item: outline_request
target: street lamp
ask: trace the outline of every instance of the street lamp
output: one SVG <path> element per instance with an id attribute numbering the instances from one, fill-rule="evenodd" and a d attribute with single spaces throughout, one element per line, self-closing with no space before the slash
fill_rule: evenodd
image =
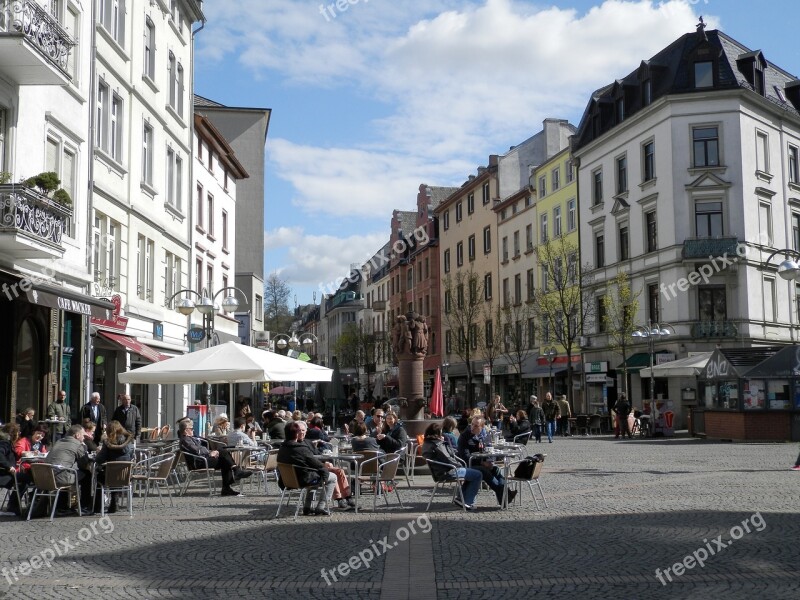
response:
<path id="1" fill-rule="evenodd" d="M 282 351 L 287 349 L 296 352 L 298 355 L 302 352 L 308 353 L 312 346 L 318 343 L 318 339 L 313 333 L 307 332 L 303 332 L 298 335 L 295 331 L 290 334 L 277 334 L 274 338 L 274 346 Z M 294 385 L 294 404 L 296 410 L 297 408 L 297 383 L 295 380 Z M 308 408 L 304 404 L 304 409 Z"/>
<path id="2" fill-rule="evenodd" d="M 553 397 L 555 396 L 553 382 L 553 363 L 555 360 L 558 353 L 557 349 L 554 347 L 550 347 L 550 348 L 543 350 L 542 354 L 547 360 L 549 364 L 549 383 L 550 391 Z"/>
<path id="3" fill-rule="evenodd" d="M 777 271 L 779 276 L 786 281 L 790 281 L 794 280 L 800 282 L 800 260 L 794 260 L 789 257 L 794 257 L 800 259 L 800 251 L 789 249 L 781 249 L 773 252 L 762 264 L 762 268 L 770 263 L 770 262 L 777 254 L 783 254 L 787 257 L 778 265 Z"/>
<path id="4" fill-rule="evenodd" d="M 176 302 L 175 307 L 178 312 L 185 316 L 190 316 L 196 310 L 202 315 L 203 323 L 201 333 L 195 333 L 189 332 L 189 341 L 193 343 L 200 342 L 204 339 L 208 340 L 207 345 L 213 345 L 214 327 L 214 315 L 221 308 L 225 314 L 235 312 L 238 308 L 240 303 L 237 299 L 234 292 L 239 292 L 245 298 L 245 294 L 238 288 L 231 286 L 227 286 L 213 294 L 204 288 L 199 292 L 189 289 L 180 290 L 166 300 L 165 305 L 169 308 L 174 299 L 181 294 L 194 294 L 200 298 L 194 302 L 188 295 Z M 215 301 L 219 295 L 226 291 L 230 291 L 222 301 L 221 306 L 217 305 Z"/>
<path id="5" fill-rule="evenodd" d="M 654 364 L 655 343 L 670 336 L 676 334 L 674 329 L 669 323 L 653 323 L 648 320 L 648 326 L 637 326 L 631 334 L 633 338 L 646 340 L 648 344 L 650 363 L 650 388 L 651 420 L 651 433 L 655 432 L 656 416 L 655 384 L 653 368 Z"/>

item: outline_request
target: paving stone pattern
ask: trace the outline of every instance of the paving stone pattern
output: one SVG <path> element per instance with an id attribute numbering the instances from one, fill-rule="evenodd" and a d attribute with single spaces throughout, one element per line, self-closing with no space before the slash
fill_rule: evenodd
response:
<path id="1" fill-rule="evenodd" d="M 430 478 L 418 471 L 412 490 L 403 482 L 399 489 L 406 509 L 398 509 L 394 495 L 389 498 L 392 508 L 372 512 L 370 498 L 363 513 L 335 513 L 332 518 L 301 516 L 296 524 L 287 509 L 275 520 L 276 498 L 272 483 L 270 497 L 254 492 L 243 498 L 207 497 L 200 482 L 172 507 L 150 499 L 144 512 L 136 498 L 133 520 L 123 511 L 112 516 L 113 531 L 91 533 L 90 524 L 100 517 L 57 517 L 54 523 L 0 518 L 0 566 L 9 570 L 62 540 L 76 546 L 12 584 L 0 575 L 0 598 L 140 598 L 298 598 L 401 600 L 510 598 L 647 599 L 677 598 L 800 599 L 800 514 L 800 473 L 788 471 L 797 454 L 797 444 L 731 444 L 688 439 L 618 441 L 608 436 L 557 438 L 552 444 L 529 444 L 529 452 L 547 452 L 542 481 L 550 508 L 537 511 L 526 488 L 523 505 L 499 512 L 490 491 L 480 492 L 477 511 L 465 514 L 439 492 L 427 522 L 422 514 L 430 492 Z M 708 547 L 716 551 L 705 562 L 661 582 L 655 574 Z M 369 568 L 359 562 L 343 577 L 336 568 L 360 555 L 371 558 Z M 713 541 L 719 537 L 727 546 L 720 550 Z M 407 531 L 414 520 L 417 533 Z M 327 570 L 329 586 L 320 572 Z"/>

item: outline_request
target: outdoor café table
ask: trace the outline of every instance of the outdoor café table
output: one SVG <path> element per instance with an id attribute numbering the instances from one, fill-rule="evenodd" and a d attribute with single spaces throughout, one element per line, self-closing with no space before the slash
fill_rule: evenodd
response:
<path id="1" fill-rule="evenodd" d="M 38 422 L 42 423 L 46 423 L 49 428 L 49 439 L 51 440 L 51 444 L 55 444 L 55 426 L 61 424 L 65 424 L 65 421 L 57 419 L 45 419 Z"/>
<path id="2" fill-rule="evenodd" d="M 484 452 L 470 454 L 470 458 L 469 463 L 471 468 L 474 462 L 486 459 L 493 460 L 503 460 L 502 470 L 504 479 L 507 481 L 509 474 L 509 459 L 517 454 L 517 450 L 499 448 L 495 447 L 490 451 L 488 450 Z M 508 487 L 506 484 L 503 494 L 503 500 L 500 507 L 501 510 L 508 507 L 507 497 Z"/>

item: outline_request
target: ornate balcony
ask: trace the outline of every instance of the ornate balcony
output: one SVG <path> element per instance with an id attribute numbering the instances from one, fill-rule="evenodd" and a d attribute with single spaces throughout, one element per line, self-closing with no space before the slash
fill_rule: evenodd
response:
<path id="1" fill-rule="evenodd" d="M 725 338 L 734 337 L 738 334 L 738 330 L 735 324 L 731 321 L 700 321 L 693 324 L 691 334 L 693 338 Z"/>
<path id="2" fill-rule="evenodd" d="M 75 43 L 55 18 L 51 15 L 34 0 L 0 0 L 0 74 L 20 85 L 66 85 L 72 79 L 68 72 L 68 65 L 70 53 Z"/>
<path id="3" fill-rule="evenodd" d="M 704 259 L 708 260 L 725 255 L 732 256 L 736 255 L 736 249 L 739 242 L 738 238 L 734 236 L 727 237 L 703 238 L 685 238 L 682 255 L 683 259 Z"/>
<path id="4" fill-rule="evenodd" d="M 33 189 L 16 184 L 2 184 L 0 188 L 0 251 L 15 258 L 60 258 L 65 250 L 62 241 L 62 236 L 68 220 L 72 215 L 72 208 L 65 207 L 42 195 Z"/>

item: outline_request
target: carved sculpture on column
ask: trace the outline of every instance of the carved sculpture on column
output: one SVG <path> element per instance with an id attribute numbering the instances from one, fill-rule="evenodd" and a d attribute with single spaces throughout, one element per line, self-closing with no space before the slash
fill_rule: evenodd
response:
<path id="1" fill-rule="evenodd" d="M 398 399 L 400 403 L 400 420 L 423 419 L 426 402 L 424 395 L 423 372 L 423 360 L 427 353 L 428 341 L 428 327 L 424 317 L 410 310 L 406 315 L 398 316 L 392 331 L 392 345 L 394 353 L 397 358 L 399 369 L 399 382 Z"/>

